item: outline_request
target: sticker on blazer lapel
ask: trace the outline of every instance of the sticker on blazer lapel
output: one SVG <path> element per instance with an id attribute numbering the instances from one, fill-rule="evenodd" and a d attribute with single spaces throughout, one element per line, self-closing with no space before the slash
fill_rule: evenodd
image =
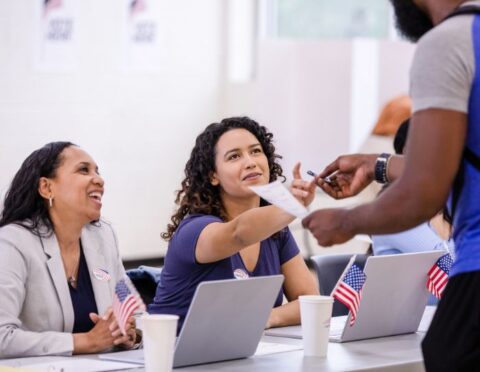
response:
<path id="1" fill-rule="evenodd" d="M 96 279 L 103 281 L 107 281 L 111 280 L 111 276 L 107 271 L 103 269 L 98 268 L 93 270 L 93 273 Z"/>
<path id="2" fill-rule="evenodd" d="M 249 277 L 248 273 L 247 273 L 243 270 L 239 268 L 234 270 L 234 277 L 237 279 L 248 279 Z"/>

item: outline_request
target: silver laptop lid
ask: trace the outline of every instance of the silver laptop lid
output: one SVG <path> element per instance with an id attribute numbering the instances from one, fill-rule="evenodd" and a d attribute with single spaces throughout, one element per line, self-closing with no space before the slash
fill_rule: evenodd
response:
<path id="1" fill-rule="evenodd" d="M 369 257 L 364 270 L 367 278 L 362 290 L 362 297 L 354 326 L 349 326 L 351 313 L 348 318 L 340 341 L 347 341 L 395 335 L 415 332 L 417 330 L 428 300 L 428 292 L 426 288 L 427 272 L 445 252 L 435 251 Z"/>
<path id="2" fill-rule="evenodd" d="M 261 338 L 270 313 L 283 283 L 283 275 L 276 275 L 238 280 L 238 279 L 203 282 L 197 288 L 178 339 L 174 357 L 174 367 L 241 358 L 253 355 Z"/>

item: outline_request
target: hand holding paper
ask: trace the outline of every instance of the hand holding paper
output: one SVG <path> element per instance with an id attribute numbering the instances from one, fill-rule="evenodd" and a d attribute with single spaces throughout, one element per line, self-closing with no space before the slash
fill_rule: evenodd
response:
<path id="1" fill-rule="evenodd" d="M 309 212 L 305 206 L 310 204 L 313 200 L 315 195 L 315 180 L 309 182 L 302 180 L 300 173 L 300 163 L 297 163 L 293 170 L 294 179 L 291 188 L 291 192 L 283 186 L 279 180 L 266 185 L 250 186 L 253 191 L 262 198 L 272 204 L 299 218 L 305 217 Z M 305 205 L 303 205 L 299 200 L 300 198 Z"/>
<path id="2" fill-rule="evenodd" d="M 274 205 L 297 217 L 302 218 L 308 214 L 308 210 L 282 185 L 280 181 L 276 181 L 268 184 L 267 185 L 251 186 L 250 187 L 255 193 L 265 200 Z"/>

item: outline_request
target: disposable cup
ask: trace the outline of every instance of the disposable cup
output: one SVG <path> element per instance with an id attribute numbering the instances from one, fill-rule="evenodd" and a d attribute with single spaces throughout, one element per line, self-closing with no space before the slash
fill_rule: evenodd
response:
<path id="1" fill-rule="evenodd" d="M 329 336 L 329 331 L 333 305 L 333 297 L 316 295 L 311 295 L 307 296 L 299 296 L 301 315 L 301 322 L 304 347 L 304 355 L 309 356 L 326 357 L 327 353 Z"/>
<path id="2" fill-rule="evenodd" d="M 174 348 L 176 336 L 176 331 L 178 319 L 178 315 L 154 314 L 146 314 L 141 317 L 141 322 L 143 334 L 143 338 L 145 365 L 146 372 L 171 372 L 173 365 Z"/>

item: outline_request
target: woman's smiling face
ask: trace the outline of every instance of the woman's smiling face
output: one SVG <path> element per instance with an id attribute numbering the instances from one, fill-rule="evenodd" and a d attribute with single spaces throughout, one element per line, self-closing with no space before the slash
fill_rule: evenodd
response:
<path id="1" fill-rule="evenodd" d="M 259 141 L 252 133 L 245 129 L 233 129 L 224 133 L 219 139 L 216 145 L 215 164 L 215 171 L 211 178 L 212 184 L 220 186 L 223 194 L 235 197 L 241 197 L 246 196 L 250 197 L 255 194 L 248 187 L 254 185 L 267 184 L 270 178 L 270 174 L 268 160 Z"/>
<path id="2" fill-rule="evenodd" d="M 91 157 L 85 151 L 78 147 L 74 146 L 70 146 L 61 152 L 61 164 L 56 171 L 55 177 L 50 180 L 50 189 L 53 199 L 53 203 L 51 213 L 58 213 L 63 216 L 67 216 L 75 218 L 85 224 L 99 219 L 102 205 L 102 198 L 104 191 L 104 179 L 99 175 L 97 165 Z"/>

